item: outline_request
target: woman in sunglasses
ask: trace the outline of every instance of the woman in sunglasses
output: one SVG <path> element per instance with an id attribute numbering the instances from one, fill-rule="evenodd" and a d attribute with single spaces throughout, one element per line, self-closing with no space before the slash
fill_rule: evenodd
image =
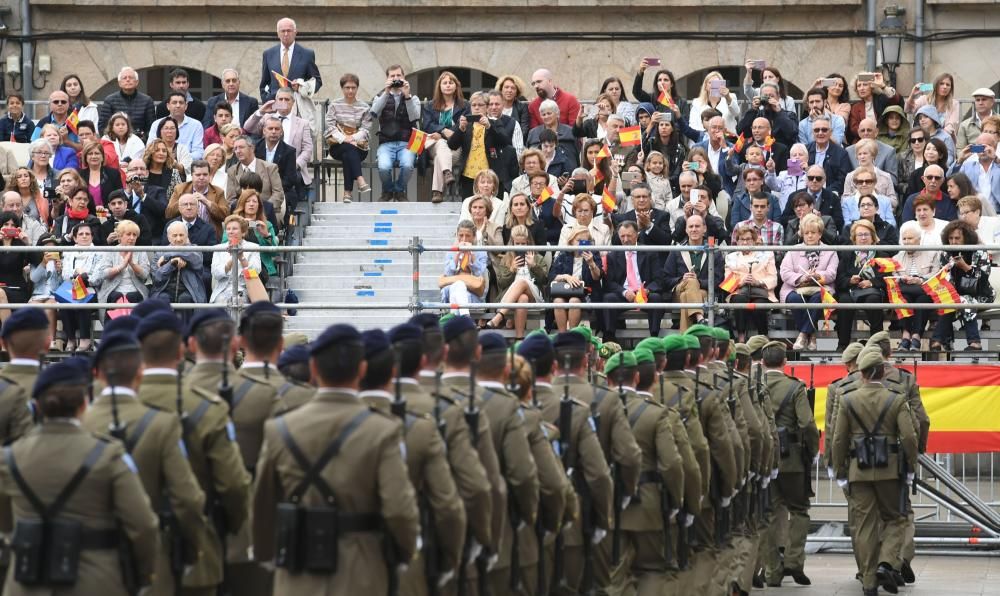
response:
<path id="1" fill-rule="evenodd" d="M 873 244 L 884 245 L 899 245 L 898 230 L 894 225 L 884 220 L 879 213 L 879 201 L 873 193 L 863 189 L 871 187 L 875 177 L 870 173 L 860 173 L 858 177 L 861 190 L 858 200 L 858 207 L 860 214 L 858 221 L 865 220 L 872 225 L 876 236 L 873 240 Z M 842 232 L 841 239 L 841 244 L 853 244 L 852 230 L 854 221 L 851 224 L 847 224 Z M 891 253 L 881 253 L 877 256 L 891 257 Z"/>
<path id="2" fill-rule="evenodd" d="M 862 139 L 855 145 L 858 164 L 859 168 L 847 175 L 844 185 L 844 195 L 851 195 L 856 194 L 857 190 L 855 182 L 855 175 L 864 168 L 870 168 L 874 170 L 875 176 L 875 183 L 873 188 L 869 187 L 867 190 L 889 198 L 893 209 L 898 205 L 898 199 L 892 179 L 889 173 L 882 170 L 875 165 L 875 161 L 878 151 L 877 142 L 871 139 Z"/>
<path id="3" fill-rule="evenodd" d="M 925 132 L 918 128 L 912 128 L 908 136 L 908 147 L 900 156 L 898 162 L 898 172 L 897 179 L 901 185 L 900 192 L 904 197 L 914 192 L 909 185 L 909 180 L 914 171 L 923 166 L 923 154 L 927 141 L 928 137 Z"/>

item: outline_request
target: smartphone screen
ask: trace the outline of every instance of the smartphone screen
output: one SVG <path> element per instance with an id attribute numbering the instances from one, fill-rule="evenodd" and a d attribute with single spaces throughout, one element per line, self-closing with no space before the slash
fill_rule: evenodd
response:
<path id="1" fill-rule="evenodd" d="M 588 239 L 583 239 L 578 242 L 578 246 L 590 246 L 593 244 L 592 240 Z"/>
<path id="2" fill-rule="evenodd" d="M 971 153 L 978 154 L 984 153 L 985 149 L 985 145 L 981 144 L 971 144 L 969 147 Z"/>
<path id="3" fill-rule="evenodd" d="M 859 82 L 871 82 L 875 80 L 875 75 L 872 73 L 859 73 L 857 78 Z"/>
<path id="4" fill-rule="evenodd" d="M 840 81 L 836 78 L 827 78 L 822 80 L 821 85 L 826 88 L 831 87 L 835 85 Z"/>
<path id="5" fill-rule="evenodd" d="M 787 162 L 787 169 L 788 175 L 793 176 L 800 176 L 803 174 L 803 170 L 802 165 L 800 161 L 796 159 L 789 159 Z"/>
<path id="6" fill-rule="evenodd" d="M 648 66 L 660 66 L 661 62 L 659 58 L 657 57 L 645 57 L 644 59 Z"/>
<path id="7" fill-rule="evenodd" d="M 767 64 L 766 60 L 753 60 L 752 63 L 753 63 L 753 67 L 758 70 L 762 70 L 767 67 L 766 66 Z"/>
<path id="8" fill-rule="evenodd" d="M 923 83 L 919 85 L 919 90 L 924 93 L 932 92 L 933 86 L 931 83 Z"/>

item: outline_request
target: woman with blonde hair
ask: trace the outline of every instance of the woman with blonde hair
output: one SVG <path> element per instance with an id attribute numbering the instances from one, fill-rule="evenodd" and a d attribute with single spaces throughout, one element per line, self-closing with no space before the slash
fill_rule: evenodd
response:
<path id="1" fill-rule="evenodd" d="M 726 130 L 735 131 L 740 115 L 740 111 L 736 97 L 731 94 L 721 73 L 717 71 L 711 71 L 704 77 L 699 96 L 691 101 L 691 106 L 688 117 L 690 128 L 700 131 L 704 131 L 704 126 L 702 122 L 702 113 L 707 109 L 716 109 L 721 113 L 725 121 Z M 714 89 L 712 81 L 721 81 Z"/>
<path id="2" fill-rule="evenodd" d="M 731 303 L 772 303 L 777 301 L 774 292 L 778 282 L 775 260 L 773 252 L 751 250 L 750 247 L 762 245 L 758 229 L 754 225 L 739 224 L 733 234 L 737 245 L 745 247 L 743 251 L 727 253 L 725 261 L 725 279 L 733 274 L 738 281 L 738 285 L 725 299 Z M 752 320 L 758 334 L 767 335 L 770 310 L 744 310 L 740 309 L 733 312 L 738 343 L 745 340 Z"/>
<path id="3" fill-rule="evenodd" d="M 225 153 L 225 164 L 223 170 L 236 163 L 237 159 L 234 152 L 234 144 L 236 139 L 243 134 L 240 128 L 237 124 L 230 123 L 222 126 L 219 131 Z"/>
<path id="4" fill-rule="evenodd" d="M 504 244 L 511 244 L 510 240 L 513 229 L 518 226 L 525 226 L 531 239 L 530 244 L 537 245 L 546 245 L 546 231 L 544 226 L 539 222 L 529 199 L 526 195 L 519 194 L 511 197 L 510 202 L 510 207 L 505 217 L 502 233 Z"/>
<path id="5" fill-rule="evenodd" d="M 228 179 L 225 166 L 225 149 L 221 143 L 212 143 L 205 148 L 204 155 L 204 160 L 208 162 L 210 167 L 211 183 L 212 185 L 222 189 L 226 188 Z"/>
<path id="6" fill-rule="evenodd" d="M 947 73 L 943 73 L 934 78 L 931 90 L 921 94 L 921 83 L 915 84 L 906 100 L 904 108 L 907 114 L 914 115 L 922 106 L 929 105 L 934 107 L 938 114 L 943 129 L 955 138 L 959 125 L 959 117 L 960 107 L 959 102 L 955 95 L 953 75 Z"/>
<path id="7" fill-rule="evenodd" d="M 588 249 L 560 252 L 553 262 L 549 271 L 549 280 L 552 303 L 563 303 L 582 304 L 590 301 L 591 294 L 596 290 L 600 290 L 603 275 L 600 256 L 597 252 Z M 558 308 L 553 311 L 558 331 L 562 332 L 579 324 L 584 313 L 581 308 L 564 309 Z M 579 246 L 582 241 L 591 241 L 590 231 L 585 226 L 576 226 L 569 235 L 565 245 Z"/>
<path id="8" fill-rule="evenodd" d="M 79 173 L 86 183 L 93 205 L 101 210 L 105 208 L 108 198 L 113 191 L 123 189 L 120 171 L 105 165 L 105 155 L 101 142 L 95 140 L 87 143 L 82 147 L 81 155 L 83 162 Z"/>
<path id="9" fill-rule="evenodd" d="M 166 142 L 161 139 L 153 139 L 146 148 L 143 158 L 149 172 L 147 184 L 158 186 L 165 189 L 167 197 L 172 197 L 176 186 L 183 182 L 181 174 L 183 170 L 175 160 Z"/>
<path id="10" fill-rule="evenodd" d="M 36 218 L 47 228 L 50 221 L 49 201 L 45 197 L 30 169 L 26 167 L 19 167 L 9 179 L 4 191 L 17 192 L 22 198 L 22 215 L 28 215 Z"/>
<path id="11" fill-rule="evenodd" d="M 543 301 L 541 288 L 545 286 L 548 275 L 548 268 L 542 255 L 533 251 L 520 251 L 512 249 L 506 253 L 495 266 L 497 291 L 502 297 L 499 301 L 505 303 L 527 303 Z M 494 317 L 485 326 L 491 329 L 504 327 L 513 310 L 513 326 L 516 338 L 520 339 L 524 337 L 528 313 L 526 309 L 499 309 Z M 516 225 L 510 230 L 510 246 L 526 246 L 534 244 L 528 229 L 523 225 Z"/>
<path id="12" fill-rule="evenodd" d="M 512 74 L 505 74 L 498 78 L 495 89 L 500 92 L 503 100 L 502 114 L 511 117 L 518 125 L 523 136 L 526 137 L 530 127 L 530 118 L 525 99 L 525 94 L 528 87 L 520 77 Z"/>
<path id="13" fill-rule="evenodd" d="M 250 229 L 246 218 L 232 213 L 224 220 L 223 225 L 227 241 L 214 246 L 221 251 L 214 254 L 211 265 L 212 287 L 210 302 L 214 304 L 227 304 L 233 294 L 233 275 L 237 276 L 239 294 L 238 299 L 240 303 L 247 304 L 247 299 L 245 270 L 250 270 L 260 274 L 261 268 L 260 254 L 257 250 L 260 246 L 244 239 Z M 232 251 L 237 247 L 236 259 L 238 266 L 234 261 Z"/>
<path id="14" fill-rule="evenodd" d="M 262 247 L 277 245 L 277 239 L 272 223 L 266 219 L 258 192 L 253 189 L 245 189 L 241 193 L 233 214 L 244 217 L 248 225 L 248 231 L 246 237 Z M 277 268 L 274 262 L 274 253 L 262 250 L 260 255 L 261 263 L 268 276 L 277 275 Z M 225 242 L 229 239 L 224 232 L 221 242 Z"/>
<path id="15" fill-rule="evenodd" d="M 482 170 L 475 178 L 473 185 L 475 194 L 464 199 L 462 204 L 459 221 L 471 219 L 469 208 L 470 203 L 477 197 L 485 197 L 489 199 L 492 205 L 492 211 L 491 220 L 499 224 L 502 223 L 507 211 L 504 201 L 498 195 L 501 191 L 499 178 L 493 170 Z"/>
<path id="16" fill-rule="evenodd" d="M 130 220 L 121 220 L 115 228 L 121 251 L 100 253 L 98 265 L 90 274 L 90 283 L 98 288 L 98 302 L 111 303 L 122 301 L 133 304 L 140 302 L 148 296 L 147 284 L 151 281 L 150 270 L 149 253 L 129 251 L 128 247 L 134 247 L 140 233 L 139 225 Z"/>

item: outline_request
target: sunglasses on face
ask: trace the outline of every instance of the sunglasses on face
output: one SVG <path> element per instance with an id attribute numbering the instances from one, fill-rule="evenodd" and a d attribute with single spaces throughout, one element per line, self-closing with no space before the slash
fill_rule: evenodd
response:
<path id="1" fill-rule="evenodd" d="M 918 143 L 925 142 L 926 139 L 923 137 L 914 137 L 909 139 L 909 144 L 914 144 Z"/>
<path id="2" fill-rule="evenodd" d="M 68 101 L 66 100 L 51 100 L 51 103 L 54 104 L 59 105 L 64 104 L 68 104 Z"/>
<path id="3" fill-rule="evenodd" d="M 940 180 L 944 177 L 941 176 L 933 175 L 925 175 L 924 177 L 929 180 Z"/>
<path id="4" fill-rule="evenodd" d="M 824 176 L 807 176 L 808 181 L 814 181 L 818 182 L 824 180 Z"/>
<path id="5" fill-rule="evenodd" d="M 830 131 L 830 129 L 828 128 L 814 128 L 814 133 L 826 133 Z"/>
<path id="6" fill-rule="evenodd" d="M 858 184 L 873 184 L 875 180 L 871 179 L 857 179 L 854 181 Z"/>

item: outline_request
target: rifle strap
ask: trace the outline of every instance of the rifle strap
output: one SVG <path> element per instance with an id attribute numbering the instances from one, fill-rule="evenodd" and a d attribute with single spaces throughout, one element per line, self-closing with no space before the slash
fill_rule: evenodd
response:
<path id="1" fill-rule="evenodd" d="M 775 421 L 777 421 L 786 407 L 791 401 L 798 389 L 803 386 L 801 383 L 795 382 L 783 398 L 774 414 Z"/>
<path id="2" fill-rule="evenodd" d="M 135 449 L 148 427 L 157 413 L 157 410 L 152 409 L 148 409 L 139 421 L 134 432 L 125 442 L 126 450 L 130 453 Z"/>
<path id="3" fill-rule="evenodd" d="M 80 467 L 50 506 L 45 506 L 37 495 L 30 487 L 22 475 L 16 463 L 11 445 L 4 448 L 4 454 L 7 465 L 15 482 L 38 514 L 45 520 L 55 518 L 89 472 L 97 462 L 107 445 L 105 441 L 99 440 L 84 459 Z"/>
<path id="4" fill-rule="evenodd" d="M 895 400 L 896 394 L 892 393 L 890 398 L 885 404 L 881 410 L 873 428 L 869 431 L 865 424 L 862 421 L 853 406 L 850 399 L 845 396 L 841 398 L 842 404 L 847 407 L 849 413 L 862 430 L 866 437 L 872 437 L 877 434 L 881 426 L 888 411 L 891 407 Z"/>
<path id="5" fill-rule="evenodd" d="M 291 502 L 296 503 L 300 502 L 306 491 L 313 485 L 317 488 L 327 503 L 332 505 L 335 501 L 334 493 L 327 483 L 320 475 L 322 471 L 339 452 L 344 443 L 363 422 L 372 414 L 371 410 L 366 408 L 353 417 L 341 430 L 339 435 L 322 453 L 315 463 L 311 463 L 294 440 L 288 428 L 284 415 L 276 420 L 276 427 L 290 453 L 301 468 L 306 472 L 303 479 L 290 495 Z"/>
<path id="6" fill-rule="evenodd" d="M 235 390 L 230 411 L 233 412 L 250 391 L 257 383 L 253 380 L 247 379 Z"/>
<path id="7" fill-rule="evenodd" d="M 634 429 L 637 423 L 646 409 L 648 408 L 649 402 L 644 400 L 635 410 L 629 417 L 629 422 L 630 428 Z"/>

